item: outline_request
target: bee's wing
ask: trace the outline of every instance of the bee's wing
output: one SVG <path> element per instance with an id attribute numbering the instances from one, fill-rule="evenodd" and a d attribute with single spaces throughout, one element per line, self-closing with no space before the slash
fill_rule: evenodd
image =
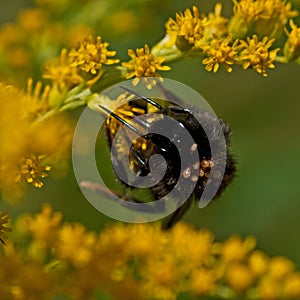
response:
<path id="1" fill-rule="evenodd" d="M 183 107 L 185 105 L 182 99 L 177 96 L 171 91 L 165 88 L 162 83 L 158 82 L 157 81 L 157 86 L 165 97 L 164 100 L 171 102 L 172 102 Z"/>

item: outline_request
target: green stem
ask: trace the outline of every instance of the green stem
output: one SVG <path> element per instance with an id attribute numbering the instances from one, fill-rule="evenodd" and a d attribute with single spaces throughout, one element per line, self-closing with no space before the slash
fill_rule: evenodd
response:
<path id="1" fill-rule="evenodd" d="M 69 91 L 65 96 L 58 107 L 51 108 L 51 109 L 40 116 L 33 122 L 33 126 L 52 117 L 58 113 L 63 111 L 72 110 L 79 107 L 87 105 L 89 101 L 91 101 L 93 93 L 97 94 L 110 87 L 126 79 L 127 69 L 121 66 L 115 66 L 117 67 L 110 68 L 104 71 L 102 75 L 93 85 L 89 87 L 84 83 L 80 86 L 75 87 L 74 89 Z M 169 49 L 163 48 L 161 44 L 159 47 L 154 46 L 155 55 L 165 57 L 165 63 L 170 63 L 191 58 L 198 57 L 202 57 L 204 54 L 197 49 L 192 49 L 188 51 L 182 52 L 176 48 Z"/>
<path id="2" fill-rule="evenodd" d="M 43 121 L 57 114 L 58 111 L 57 108 L 53 108 L 37 118 L 31 125 L 34 126 Z"/>
<path id="3" fill-rule="evenodd" d="M 99 79 L 91 88 L 92 91 L 95 92 L 99 93 L 107 88 L 108 88 L 122 81 L 126 80 L 126 69 L 123 69 L 123 67 L 119 66 L 112 68 L 105 71 L 104 72 L 103 74 Z"/>
<path id="4" fill-rule="evenodd" d="M 117 67 L 106 70 L 96 83 L 91 87 L 87 87 L 85 83 L 81 86 L 78 86 L 71 90 L 66 94 L 64 98 L 61 102 L 59 106 L 51 108 L 50 110 L 46 112 L 42 115 L 37 118 L 32 124 L 34 126 L 39 123 L 48 119 L 63 111 L 72 110 L 79 107 L 87 105 L 91 98 L 94 92 L 99 93 L 109 87 L 115 84 L 124 80 L 125 76 L 124 70 L 122 70 Z"/>
<path id="5" fill-rule="evenodd" d="M 277 56 L 276 59 L 277 62 L 284 63 L 288 63 L 289 62 L 286 57 L 282 56 Z"/>

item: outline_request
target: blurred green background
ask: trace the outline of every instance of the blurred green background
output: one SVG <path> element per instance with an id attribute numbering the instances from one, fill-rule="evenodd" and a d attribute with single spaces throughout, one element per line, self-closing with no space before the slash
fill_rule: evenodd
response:
<path id="1" fill-rule="evenodd" d="M 219 241 L 232 234 L 253 235 L 257 237 L 259 247 L 271 255 L 285 255 L 295 261 L 300 269 L 300 179 L 300 154 L 300 66 L 295 64 L 283 65 L 277 64 L 275 70 L 269 71 L 269 78 L 264 78 L 252 70 L 242 71 L 238 68 L 230 75 L 222 70 L 216 74 L 207 73 L 200 61 L 193 60 L 172 64 L 172 71 L 166 73 L 166 77 L 185 83 L 202 94 L 217 114 L 229 123 L 233 131 L 232 140 L 232 149 L 238 162 L 238 173 L 234 182 L 226 191 L 222 197 L 204 209 L 199 209 L 196 205 L 183 217 L 186 221 L 200 227 L 206 227 L 214 232 Z M 103 215 L 91 206 L 81 193 L 74 178 L 70 161 L 69 175 L 60 179 L 46 178 L 45 187 L 41 190 L 30 188 L 25 200 L 17 207 L 10 207 L 1 201 L 0 209 L 9 208 L 13 216 L 26 212 L 36 212 L 43 202 L 49 201 L 55 209 L 63 211 L 65 220 L 82 222 L 90 229 L 100 230 L 105 224 L 113 221 Z M 212 11 L 216 1 L 165 1 L 158 5 L 158 1 L 153 0 L 139 1 L 139 5 L 146 5 L 150 11 L 148 17 L 136 14 L 137 21 L 144 26 L 129 36 L 122 34 L 110 36 L 110 32 L 103 32 L 96 30 L 97 34 L 104 36 L 106 41 L 110 41 L 111 49 L 116 49 L 120 57 L 126 58 L 127 49 L 141 47 L 145 43 L 154 44 L 164 36 L 164 23 L 177 12 L 195 4 L 205 13 Z M 6 1 L 0 0 L 0 23 L 14 20 L 22 7 L 33 5 L 32 1 L 18 0 Z M 232 1 L 224 1 L 224 15 L 229 17 L 232 7 Z M 294 7 L 300 9 L 299 1 L 294 1 Z M 135 5 L 130 8 L 135 11 Z"/>

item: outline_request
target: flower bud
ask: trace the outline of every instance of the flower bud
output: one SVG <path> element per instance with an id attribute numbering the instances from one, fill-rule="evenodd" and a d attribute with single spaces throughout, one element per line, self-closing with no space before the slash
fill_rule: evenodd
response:
<path id="1" fill-rule="evenodd" d="M 300 57 L 300 27 L 297 27 L 292 20 L 290 22 L 291 32 L 287 32 L 286 30 L 286 34 L 288 35 L 288 39 L 285 44 L 283 49 L 284 55 L 288 60 L 289 61 L 293 61 Z"/>
<path id="2" fill-rule="evenodd" d="M 181 51 L 187 51 L 191 49 L 193 45 L 189 43 L 183 35 L 177 35 L 176 41 L 175 43 L 177 48 Z"/>
<path id="3" fill-rule="evenodd" d="M 230 21 L 229 26 L 229 33 L 231 34 L 233 39 L 242 39 L 246 37 L 251 28 L 251 24 L 246 21 L 245 19 L 238 16 L 233 16 Z"/>

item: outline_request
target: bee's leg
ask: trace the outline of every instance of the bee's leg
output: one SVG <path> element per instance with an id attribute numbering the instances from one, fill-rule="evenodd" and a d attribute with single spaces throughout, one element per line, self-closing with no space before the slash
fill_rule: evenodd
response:
<path id="1" fill-rule="evenodd" d="M 123 195 L 117 192 L 110 189 L 109 190 L 101 185 L 97 183 L 88 181 L 84 181 L 80 182 L 80 187 L 102 195 L 108 197 L 108 198 L 112 198 L 111 192 L 119 198 L 129 202 L 142 203 L 142 202 L 135 199 L 125 194 L 126 195 Z"/>
<path id="2" fill-rule="evenodd" d="M 191 199 L 188 199 L 185 203 L 169 216 L 164 220 L 162 224 L 162 228 L 163 230 L 167 230 L 174 226 L 182 217 L 191 205 L 192 201 Z"/>
<path id="3" fill-rule="evenodd" d="M 125 207 L 129 207 L 129 205 L 131 209 L 140 210 L 141 208 L 140 206 L 134 207 L 128 203 L 145 204 L 145 202 L 139 200 L 124 193 L 124 195 L 119 193 L 115 191 L 109 190 L 101 185 L 97 183 L 88 181 L 83 181 L 81 182 L 80 183 L 80 187 L 91 191 L 108 197 L 109 198 L 113 199 L 111 193 L 115 194 L 119 199 L 120 200 L 120 204 Z M 151 201 L 151 205 L 147 205 L 146 207 L 143 207 L 143 211 L 148 212 L 157 212 L 161 210 L 162 209 L 161 204 L 155 201 Z"/>
<path id="4" fill-rule="evenodd" d="M 0 238 L 1 243 L 4 245 L 5 245 L 5 242 Z"/>
<path id="5" fill-rule="evenodd" d="M 79 185 L 81 186 L 79 187 L 86 189 L 95 193 L 96 193 L 109 197 L 111 197 L 111 193 L 109 192 L 107 188 L 105 188 L 101 185 L 97 183 L 89 181 L 81 181 Z M 114 191 L 112 191 L 117 197 L 121 197 L 121 195 Z"/>

